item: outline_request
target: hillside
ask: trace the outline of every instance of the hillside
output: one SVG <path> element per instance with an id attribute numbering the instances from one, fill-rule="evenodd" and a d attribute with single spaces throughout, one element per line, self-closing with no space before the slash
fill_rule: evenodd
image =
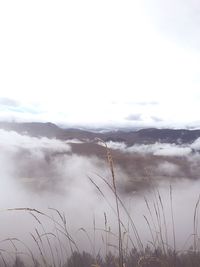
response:
<path id="1" fill-rule="evenodd" d="M 0 129 L 3 129 L 11 131 L 15 131 L 21 134 L 26 134 L 32 136 L 38 137 L 42 137 L 55 138 L 63 140 L 76 139 L 83 140 L 94 141 L 95 138 L 99 138 L 105 141 L 125 142 L 129 146 L 135 144 L 152 144 L 157 142 L 164 143 L 171 143 L 179 144 L 190 143 L 197 139 L 200 135 L 200 130 L 174 129 L 159 129 L 153 128 L 137 130 L 131 130 L 127 131 L 119 130 L 106 132 L 102 133 L 102 132 L 77 129 L 73 128 L 66 128 L 68 129 L 61 128 L 54 124 L 49 122 L 47 123 L 42 123 L 36 122 L 26 123 L 4 122 L 0 122 Z"/>

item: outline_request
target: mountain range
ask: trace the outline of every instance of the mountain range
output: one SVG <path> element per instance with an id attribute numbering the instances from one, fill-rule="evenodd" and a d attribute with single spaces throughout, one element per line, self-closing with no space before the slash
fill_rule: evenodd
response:
<path id="1" fill-rule="evenodd" d="M 54 124 L 49 122 L 45 123 L 35 122 L 24 123 L 10 122 L 0 122 L 0 129 L 4 129 L 10 131 L 15 131 L 18 133 L 32 136 L 37 137 L 43 137 L 54 138 L 62 140 L 77 139 L 83 141 L 93 141 L 97 138 L 101 139 L 104 141 L 124 142 L 127 146 L 131 146 L 134 144 L 152 144 L 157 142 L 164 143 L 171 143 L 180 144 L 191 143 L 199 137 L 200 137 L 200 130 L 176 129 L 163 129 L 151 128 L 136 130 L 137 129 L 122 130 L 102 131 L 96 131 L 74 128 L 62 128 Z"/>

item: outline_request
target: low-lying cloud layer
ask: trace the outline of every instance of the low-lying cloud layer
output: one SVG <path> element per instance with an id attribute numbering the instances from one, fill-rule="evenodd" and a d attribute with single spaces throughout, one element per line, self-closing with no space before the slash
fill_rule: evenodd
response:
<path id="1" fill-rule="evenodd" d="M 63 152 L 69 152 L 70 150 L 70 146 L 63 142 L 55 139 L 49 139 L 44 137 L 42 138 L 30 137 L 26 135 L 21 135 L 13 131 L 9 132 L 0 129 L 0 143 L 1 149 L 5 149 L 12 150 L 16 152 L 22 150 L 27 150 L 31 151 L 31 153 L 43 152 L 47 151 L 52 152 L 58 152 L 56 153 Z"/>
<path id="2" fill-rule="evenodd" d="M 109 226 L 117 233 L 116 215 L 110 206 L 115 207 L 115 200 L 111 191 L 101 177 L 105 178 L 107 182 L 112 183 L 112 179 L 106 159 L 94 154 L 83 155 L 73 152 L 73 141 L 78 145 L 82 145 L 78 140 L 64 141 L 45 138 L 36 138 L 11 132 L 0 130 L 0 159 L 1 163 L 0 176 L 0 207 L 3 211 L 8 208 L 28 207 L 49 212 L 48 207 L 52 207 L 66 212 L 70 231 L 79 243 L 81 249 L 85 247 L 88 241 L 79 229 L 83 227 L 91 234 L 94 217 L 95 217 L 96 228 L 101 229 L 104 225 L 104 213 L 106 213 Z M 115 143 L 109 142 L 108 146 L 112 148 L 117 186 L 121 199 L 130 206 L 130 213 L 134 215 L 134 220 L 143 241 L 147 241 L 149 237 L 148 228 L 142 215 L 148 216 L 148 210 L 145 204 L 144 196 L 148 199 L 153 211 L 153 203 L 155 196 L 153 189 L 156 184 L 163 200 L 169 230 L 169 242 L 172 243 L 171 221 L 169 205 L 169 186 L 171 182 L 173 189 L 173 202 L 175 214 L 180 214 L 175 219 L 175 223 L 179 226 L 177 232 L 177 242 L 180 247 L 192 232 L 192 214 L 198 195 L 199 180 L 193 180 L 187 179 L 190 172 L 183 165 L 182 157 L 187 158 L 187 162 L 198 174 L 199 168 L 199 160 L 198 150 L 200 146 L 200 139 L 183 147 L 179 145 L 159 144 L 128 147 L 122 143 Z M 15 211 L 11 212 L 1 211 L 0 216 L 2 224 L 2 238 L 17 236 L 29 242 L 29 238 L 25 233 L 34 227 L 34 218 L 29 218 L 29 214 Z M 125 223 L 129 220 L 122 208 L 121 214 Z M 21 219 L 19 224 L 12 225 L 14 220 Z M 97 241 L 97 247 L 102 247 L 102 241 Z M 134 233 L 131 233 L 133 240 L 135 240 Z M 127 157 L 119 160 L 122 155 Z M 121 154 L 115 154 L 119 149 Z M 180 198 L 180 191 L 184 198 Z M 146 167 L 148 172 L 145 177 Z M 148 170 L 148 164 L 152 167 Z M 189 216 L 185 217 L 186 211 Z M 91 178 L 94 184 L 88 179 Z M 116 242 L 114 237 L 112 242 Z"/>
<path id="3" fill-rule="evenodd" d="M 193 142 L 194 143 L 189 144 L 179 145 L 175 144 L 161 143 L 157 142 L 153 144 L 142 144 L 138 145 L 138 144 L 131 146 L 126 146 L 126 144 L 125 143 L 115 142 L 109 141 L 108 146 L 112 149 L 118 149 L 124 152 L 134 153 L 145 154 L 150 154 L 160 156 L 187 156 L 195 153 L 199 153 L 200 149 L 200 137 Z"/>

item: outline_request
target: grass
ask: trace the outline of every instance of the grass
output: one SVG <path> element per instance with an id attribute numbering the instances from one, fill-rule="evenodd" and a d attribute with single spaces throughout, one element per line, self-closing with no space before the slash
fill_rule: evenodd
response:
<path id="1" fill-rule="evenodd" d="M 23 267 L 27 266 L 40 267 L 140 267 L 200 267 L 200 249 L 198 229 L 199 228 L 198 215 L 200 201 L 199 197 L 194 208 L 193 225 L 193 232 L 189 238 L 193 240 L 187 249 L 177 250 L 175 217 L 173 209 L 173 191 L 171 185 L 169 189 L 169 203 L 171 215 L 171 229 L 167 221 L 165 208 L 162 196 L 158 189 L 153 189 L 153 194 L 154 198 L 151 204 L 145 196 L 144 200 L 147 212 L 144 216 L 144 228 L 147 227 L 151 238 L 146 245 L 144 244 L 129 209 L 122 200 L 118 192 L 113 159 L 109 149 L 104 142 L 111 178 L 110 181 L 98 175 L 98 179 L 102 182 L 112 195 L 114 201 L 111 203 L 103 189 L 92 177 L 88 177 L 101 196 L 107 203 L 110 208 L 110 212 L 115 218 L 117 229 L 117 233 L 113 231 L 109 225 L 109 215 L 104 211 L 104 224 L 101 229 L 97 227 L 95 215 L 93 218 L 93 228 L 92 233 L 82 227 L 77 230 L 77 234 L 85 236 L 85 243 L 89 244 L 84 251 L 79 248 L 79 244 L 69 231 L 65 214 L 58 210 L 53 208 L 49 208 L 49 212 L 43 212 L 36 209 L 26 208 L 16 208 L 6 210 L 9 212 L 22 212 L 33 218 L 34 224 L 34 231 L 29 234 L 34 244 L 34 249 L 18 238 L 14 237 L 5 239 L 0 241 L 0 266 L 11 267 Z M 97 248 L 96 243 L 99 243 L 100 238 L 104 248 L 104 252 Z M 46 223 L 47 220 L 51 225 L 51 231 L 47 230 Z M 173 238 L 172 245 L 169 241 L 170 233 Z"/>

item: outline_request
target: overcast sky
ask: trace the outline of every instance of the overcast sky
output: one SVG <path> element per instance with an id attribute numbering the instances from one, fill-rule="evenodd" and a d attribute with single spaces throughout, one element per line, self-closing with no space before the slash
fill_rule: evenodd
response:
<path id="1" fill-rule="evenodd" d="M 0 1 L 0 118 L 27 121 L 50 121 L 70 125 L 109 126 L 124 126 L 189 127 L 200 127 L 200 118 L 199 113 L 200 97 L 200 5 L 198 0 L 133 0 L 129 1 L 107 0 L 53 1 L 49 0 L 21 1 Z"/>

